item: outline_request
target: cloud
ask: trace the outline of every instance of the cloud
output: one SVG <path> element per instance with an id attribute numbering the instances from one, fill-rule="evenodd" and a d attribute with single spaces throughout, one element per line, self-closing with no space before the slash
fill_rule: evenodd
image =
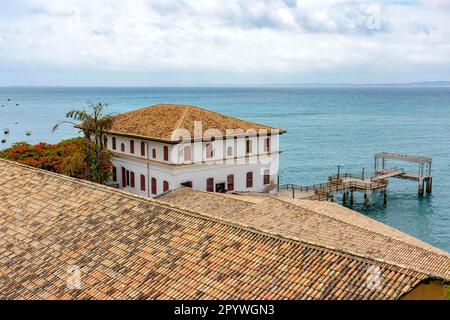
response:
<path id="1" fill-rule="evenodd" d="M 429 70 L 450 65 L 448 12 L 439 9 L 446 1 L 428 0 L 424 2 L 398 1 L 369 2 L 328 0 L 304 1 L 286 0 L 282 1 L 256 0 L 204 0 L 165 1 L 123 0 L 34 0 L 3 8 L 3 12 L 14 13 L 14 19 L 0 19 L 0 69 L 14 68 L 23 70 L 40 68 L 62 71 L 85 70 L 86 74 L 103 71 L 175 73 L 204 72 L 220 74 L 265 74 L 308 75 L 327 72 L 332 75 L 343 69 L 354 69 L 355 74 L 371 68 L 376 69 L 384 68 L 387 74 L 403 69 L 422 70 L 424 66 L 430 66 Z"/>

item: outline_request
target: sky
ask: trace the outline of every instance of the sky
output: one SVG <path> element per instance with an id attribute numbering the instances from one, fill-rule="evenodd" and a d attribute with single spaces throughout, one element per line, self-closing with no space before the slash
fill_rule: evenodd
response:
<path id="1" fill-rule="evenodd" d="M 82 86 L 231 85 L 323 83 L 400 83 L 404 82 L 450 80 L 450 0 L 397 0 L 393 1 L 299 0 L 170 0 L 0 0 L 0 86 L 19 85 Z"/>

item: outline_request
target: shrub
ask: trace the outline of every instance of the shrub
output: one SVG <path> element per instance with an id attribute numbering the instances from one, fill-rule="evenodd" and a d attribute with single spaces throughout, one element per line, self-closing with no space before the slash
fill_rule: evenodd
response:
<path id="1" fill-rule="evenodd" d="M 6 159 L 34 167 L 79 178 L 84 179 L 86 178 L 87 165 L 85 164 L 86 140 L 80 137 L 61 141 L 57 144 L 49 144 L 41 142 L 35 145 L 31 145 L 26 142 L 17 142 L 7 149 L 0 151 L 0 158 Z M 102 173 L 103 177 L 101 182 L 106 182 L 111 168 L 110 154 L 107 154 L 103 163 Z M 95 145 L 92 144 L 90 149 L 93 154 L 95 151 Z"/>

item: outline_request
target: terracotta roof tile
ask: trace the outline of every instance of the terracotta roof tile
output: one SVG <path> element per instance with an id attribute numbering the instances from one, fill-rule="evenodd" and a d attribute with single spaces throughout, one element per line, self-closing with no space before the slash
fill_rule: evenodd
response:
<path id="1" fill-rule="evenodd" d="M 273 234 L 255 228 L 224 221 L 189 210 L 176 208 L 156 200 L 146 199 L 103 186 L 58 175 L 6 161 L 0 160 L 0 242 L 0 298 L 5 299 L 111 299 L 256 299 L 265 297 L 276 299 L 342 299 L 350 296 L 355 299 L 396 299 L 429 277 L 426 273 L 403 267 Z M 67 289 L 68 266 L 79 266 L 81 273 L 81 290 Z M 370 267 L 379 267 L 382 278 L 379 289 L 369 289 L 366 284 Z M 283 225 L 275 224 L 269 227 L 276 229 Z"/>
<path id="2" fill-rule="evenodd" d="M 249 195 L 244 195 L 243 200 L 236 196 L 232 197 L 216 193 L 209 193 L 183 187 L 162 196 L 159 200 L 185 209 L 194 208 L 196 211 L 212 217 L 222 219 L 265 232 L 330 248 L 415 269 L 428 274 L 444 278 L 450 280 L 450 255 L 444 251 L 356 212 L 333 203 L 303 200 L 287 201 L 268 196 L 264 197 L 258 196 L 257 201 L 249 202 Z"/>
<path id="3" fill-rule="evenodd" d="M 188 131 L 193 139 L 194 137 L 194 125 L 195 121 L 201 121 L 203 133 L 209 129 L 218 129 L 225 136 L 227 129 L 242 129 L 243 131 L 264 129 L 268 132 L 275 128 L 246 121 L 201 108 L 189 105 L 161 104 L 156 105 L 128 112 L 113 116 L 113 125 L 110 131 L 112 133 L 127 135 L 163 141 L 178 141 L 178 137 L 172 140 L 172 133 L 177 129 L 184 129 Z M 285 130 L 277 129 L 281 134 Z"/>

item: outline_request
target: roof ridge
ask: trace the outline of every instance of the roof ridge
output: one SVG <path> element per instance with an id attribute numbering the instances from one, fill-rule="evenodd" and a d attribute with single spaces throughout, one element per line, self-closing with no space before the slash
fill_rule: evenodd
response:
<path id="1" fill-rule="evenodd" d="M 210 192 L 197 189 L 195 189 L 195 192 L 196 192 L 208 195 L 208 196 L 212 196 L 229 199 L 235 201 L 243 202 L 253 204 L 255 204 L 256 203 L 249 200 L 242 199 L 238 199 L 224 195 L 224 194 L 217 192 Z M 172 192 L 177 190 L 186 189 L 194 190 L 192 188 L 184 186 L 180 186 L 172 190 Z M 158 196 L 154 198 L 159 198 L 159 196 Z"/>
<path id="2" fill-rule="evenodd" d="M 312 241 L 307 241 L 298 239 L 294 239 L 277 233 L 272 233 L 258 229 L 254 227 L 235 222 L 212 217 L 203 213 L 189 210 L 190 209 L 181 208 L 174 205 L 150 198 L 143 197 L 120 189 L 116 189 L 108 186 L 76 178 L 63 175 L 58 173 L 47 171 L 43 169 L 33 167 L 16 162 L 0 158 L 0 163 L 3 162 L 15 166 L 21 167 L 29 171 L 41 173 L 53 177 L 74 182 L 85 186 L 94 189 L 98 188 L 107 191 L 122 195 L 129 198 L 147 201 L 147 202 L 176 210 L 179 213 L 195 217 L 240 229 L 284 241 L 296 242 L 328 250 L 336 251 L 348 256 L 352 256 L 379 262 L 394 267 L 407 269 L 425 275 L 445 279 L 445 278 L 440 275 L 437 276 L 419 269 L 401 264 L 395 264 L 389 261 L 354 252 L 350 250 L 344 250 L 330 246 L 316 243 Z M 289 204 L 289 202 L 281 201 Z"/>
<path id="3" fill-rule="evenodd" d="M 249 124 L 256 125 L 272 129 L 283 131 L 283 129 L 275 128 L 269 125 L 267 125 L 241 119 L 237 117 L 226 114 L 220 112 L 197 106 L 193 105 L 178 105 L 178 106 L 186 106 L 190 108 L 188 109 L 194 108 L 202 112 L 211 113 L 225 117 L 230 118 L 237 121 L 242 122 Z M 169 105 L 173 105 L 177 106 L 177 105 L 178 104 L 167 104 Z"/>
<path id="4" fill-rule="evenodd" d="M 175 130 L 179 129 L 184 121 L 187 114 L 190 110 L 192 106 L 188 105 L 187 106 L 184 111 L 178 122 L 175 127 Z"/>
<path id="5" fill-rule="evenodd" d="M 191 137 L 195 137 L 194 126 L 195 121 L 203 121 L 204 130 L 216 128 L 221 131 L 221 136 L 227 136 L 232 134 L 227 133 L 227 129 L 241 129 L 245 132 L 251 129 L 253 130 L 248 134 L 257 134 L 258 131 L 263 130 L 268 133 L 283 134 L 286 130 L 267 125 L 240 119 L 236 117 L 215 111 L 188 104 L 176 104 L 160 103 L 154 105 L 117 114 L 113 116 L 113 124 L 108 133 L 117 135 L 132 136 L 140 138 L 179 144 L 179 140 L 172 140 L 172 135 L 175 130 L 183 127 L 190 133 Z"/>
<path id="6" fill-rule="evenodd" d="M 388 236 L 382 233 L 360 226 L 341 220 L 337 218 L 314 211 L 308 208 L 302 207 L 291 202 L 286 200 L 275 197 L 272 198 L 285 203 L 286 203 L 297 208 L 300 208 L 309 212 L 320 215 L 323 215 L 332 220 L 349 225 L 356 228 L 368 231 L 368 232 L 379 235 L 383 237 L 391 239 L 422 250 L 434 253 L 434 254 L 445 257 L 450 259 L 450 254 L 444 255 L 441 253 L 430 250 L 404 241 L 395 237 Z M 412 236 L 405 233 L 404 232 L 405 235 L 414 239 L 416 238 Z M 401 231 L 394 228 L 394 230 L 397 230 L 399 232 L 403 232 Z M 430 245 L 430 246 L 434 247 L 435 246 Z M 243 210 L 243 211 L 247 209 L 247 208 Z"/>
<path id="7" fill-rule="evenodd" d="M 46 174 L 46 175 L 57 178 L 74 182 L 81 185 L 95 189 L 101 189 L 101 191 L 107 191 L 122 194 L 130 198 L 139 198 L 153 202 L 155 200 L 151 198 L 148 198 L 141 196 L 119 189 L 102 184 L 97 183 L 77 178 L 38 168 L 27 165 L 14 161 L 8 160 L 0 157 L 0 163 L 4 162 L 8 164 L 16 166 L 21 167 L 30 171 Z"/>
<path id="8" fill-rule="evenodd" d="M 426 252 L 431 253 L 437 257 L 435 258 L 444 258 L 450 260 L 450 256 L 425 248 L 403 241 L 400 239 L 384 235 L 384 234 L 359 226 L 338 219 L 327 215 L 323 215 L 330 219 L 350 226 L 357 229 L 364 230 L 382 237 L 389 240 L 392 240 L 410 247 L 421 250 L 422 252 Z M 395 262 L 391 260 L 387 260 L 380 258 L 376 258 L 371 256 L 367 256 L 361 253 L 356 253 L 349 249 L 335 249 L 344 252 L 348 252 L 352 254 L 360 255 L 374 260 L 388 263 L 394 265 L 402 266 L 415 271 L 419 271 L 425 274 L 433 274 L 444 279 L 450 279 L 450 274 L 447 274 L 444 270 L 443 272 L 427 271 L 420 269 L 416 267 L 403 265 L 402 263 Z M 307 211 L 316 215 L 321 215 L 321 214 L 312 210 L 305 208 L 297 206 L 287 201 L 273 197 L 278 200 L 287 204 Z M 290 236 L 286 235 L 285 237 L 291 238 L 295 240 L 300 241 L 309 242 L 304 240 L 295 238 L 294 236 Z M 251 210 L 251 206 L 241 211 L 241 213 L 247 210 Z M 414 238 L 414 237 L 407 235 L 410 237 Z M 263 201 L 259 203 L 262 203 L 265 201 Z M 329 246 L 323 245 L 325 247 Z"/>
<path id="9" fill-rule="evenodd" d="M 315 242 L 292 238 L 278 233 L 271 233 L 249 225 L 213 217 L 204 213 L 191 210 L 181 206 L 178 206 L 160 201 L 155 201 L 161 204 L 175 210 L 179 213 L 192 216 L 217 223 L 257 234 L 286 242 L 297 243 L 316 248 L 320 250 L 324 250 L 338 252 L 342 255 L 353 258 L 370 260 L 388 265 L 394 268 L 402 268 L 431 277 L 446 279 L 439 275 L 437 276 L 419 269 L 399 263 L 395 264 L 392 262 L 353 251 L 349 250 L 345 250 L 331 246 L 320 244 Z"/>
<path id="10" fill-rule="evenodd" d="M 436 247 L 404 232 L 400 230 L 364 215 L 357 211 L 351 210 L 352 211 L 361 217 L 369 219 L 374 222 L 378 223 L 392 231 L 397 232 L 401 234 L 414 240 L 420 241 L 434 249 L 439 249 L 437 250 L 442 251 L 446 254 L 443 256 L 448 256 L 450 259 L 450 254 L 442 249 Z M 386 235 L 380 232 L 368 229 L 364 227 L 352 224 L 351 223 L 332 216 L 324 214 L 328 217 L 337 221 L 351 225 L 371 232 L 379 235 L 386 236 Z M 288 200 L 280 199 L 281 201 L 285 201 L 293 205 L 301 208 L 315 213 L 320 213 L 318 212 L 303 206 L 299 204 L 293 203 Z M 414 244 L 410 244 L 415 247 L 441 255 L 444 255 L 439 252 L 435 252 L 427 248 L 423 248 Z M 395 240 L 409 244 L 401 239 L 390 235 L 386 237 L 390 237 Z M 327 202 L 341 207 L 347 209 L 347 208 L 336 203 L 332 202 Z M 315 200 L 306 200 L 309 201 L 317 201 Z"/>

